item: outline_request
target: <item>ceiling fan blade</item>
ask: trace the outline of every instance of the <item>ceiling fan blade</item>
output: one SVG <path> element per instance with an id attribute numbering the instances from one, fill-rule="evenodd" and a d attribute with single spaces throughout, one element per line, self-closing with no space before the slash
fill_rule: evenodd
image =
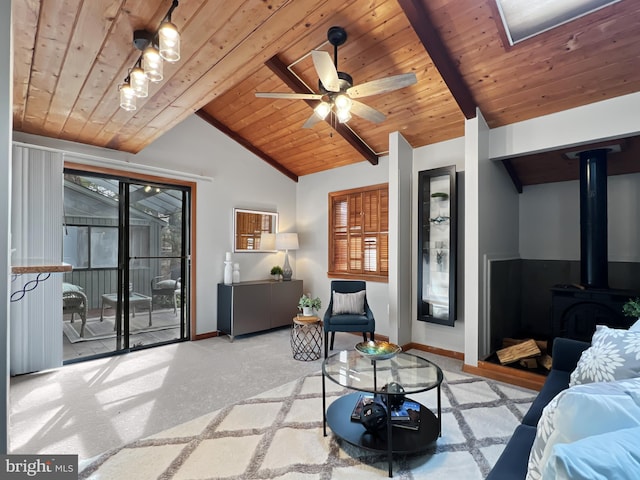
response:
<path id="1" fill-rule="evenodd" d="M 324 51 L 313 50 L 311 53 L 315 69 L 323 86 L 329 91 L 334 92 L 340 92 L 340 87 L 338 74 L 330 55 L 328 52 Z"/>
<path id="2" fill-rule="evenodd" d="M 352 98 L 356 98 L 390 92 L 402 88 L 415 84 L 417 80 L 415 73 L 408 73 L 375 80 L 351 87 L 345 92 Z"/>
<path id="3" fill-rule="evenodd" d="M 321 121 L 321 118 L 314 112 L 306 121 L 303 125 L 302 128 L 313 128 L 313 126 L 320 121 Z"/>
<path id="4" fill-rule="evenodd" d="M 269 92 L 256 92 L 255 96 L 259 98 L 291 99 L 316 100 L 320 100 L 323 96 L 319 94 L 293 93 Z"/>
<path id="5" fill-rule="evenodd" d="M 351 112 L 365 119 L 374 123 L 379 123 L 385 120 L 386 116 L 381 112 L 363 103 L 354 100 L 352 101 Z"/>

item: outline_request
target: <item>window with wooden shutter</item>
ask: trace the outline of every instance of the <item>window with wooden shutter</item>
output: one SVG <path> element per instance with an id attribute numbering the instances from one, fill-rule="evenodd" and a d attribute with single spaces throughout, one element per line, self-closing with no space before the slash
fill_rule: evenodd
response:
<path id="1" fill-rule="evenodd" d="M 388 183 L 362 188 L 329 193 L 329 276 L 339 278 L 363 278 L 375 281 L 387 281 L 388 277 Z"/>

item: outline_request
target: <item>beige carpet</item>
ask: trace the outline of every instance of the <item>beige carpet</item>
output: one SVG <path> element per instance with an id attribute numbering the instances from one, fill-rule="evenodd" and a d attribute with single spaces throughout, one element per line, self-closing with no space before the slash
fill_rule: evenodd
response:
<path id="1" fill-rule="evenodd" d="M 193 480 L 198 479 L 242 480 L 247 479 L 356 479 L 385 478 L 388 474 L 386 458 L 339 441 L 330 433 L 324 438 L 322 431 L 322 404 L 321 375 L 316 373 L 254 397 L 236 403 L 160 433 L 132 443 L 81 463 L 80 479 L 113 479 L 117 478 Z M 426 454 L 394 458 L 394 478 L 415 480 L 428 478 L 482 480 L 497 459 L 513 431 L 535 397 L 536 392 L 456 372 L 445 371 L 445 380 L 442 386 L 442 435 Z M 436 392 L 432 391 L 411 396 L 433 410 L 436 405 Z M 347 392 L 341 387 L 327 380 L 328 402 Z"/>
<path id="2" fill-rule="evenodd" d="M 80 319 L 76 316 L 73 323 L 66 319 L 63 324 L 63 331 L 69 342 L 74 343 L 95 340 L 101 340 L 115 337 L 114 322 L 114 317 L 104 317 L 103 322 L 98 318 L 91 318 L 87 320 L 84 330 L 84 336 L 80 338 L 80 331 L 82 324 Z M 171 328 L 177 328 L 179 325 L 179 318 L 172 313 L 160 315 L 153 313 L 152 322 L 152 326 L 149 326 L 149 319 L 148 312 L 142 312 L 136 314 L 136 317 L 130 317 L 130 333 L 139 333 L 163 330 Z"/>

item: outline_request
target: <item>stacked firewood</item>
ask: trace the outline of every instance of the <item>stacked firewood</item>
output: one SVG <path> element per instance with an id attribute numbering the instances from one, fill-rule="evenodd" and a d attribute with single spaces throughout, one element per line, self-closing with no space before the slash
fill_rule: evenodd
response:
<path id="1" fill-rule="evenodd" d="M 503 348 L 496 352 L 498 359 L 502 365 L 510 365 L 516 363 L 525 368 L 530 369 L 535 369 L 541 367 L 550 371 L 552 359 L 547 350 L 547 341 L 528 339 L 503 338 Z"/>

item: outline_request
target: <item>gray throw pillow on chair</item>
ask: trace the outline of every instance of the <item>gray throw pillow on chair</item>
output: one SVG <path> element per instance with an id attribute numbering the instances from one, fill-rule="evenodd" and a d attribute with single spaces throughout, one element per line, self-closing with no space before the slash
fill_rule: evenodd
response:
<path id="1" fill-rule="evenodd" d="M 332 313 L 333 315 L 346 314 L 357 314 L 361 315 L 364 314 L 364 302 L 366 291 L 362 290 L 354 293 L 340 293 L 333 290 L 333 308 Z"/>

